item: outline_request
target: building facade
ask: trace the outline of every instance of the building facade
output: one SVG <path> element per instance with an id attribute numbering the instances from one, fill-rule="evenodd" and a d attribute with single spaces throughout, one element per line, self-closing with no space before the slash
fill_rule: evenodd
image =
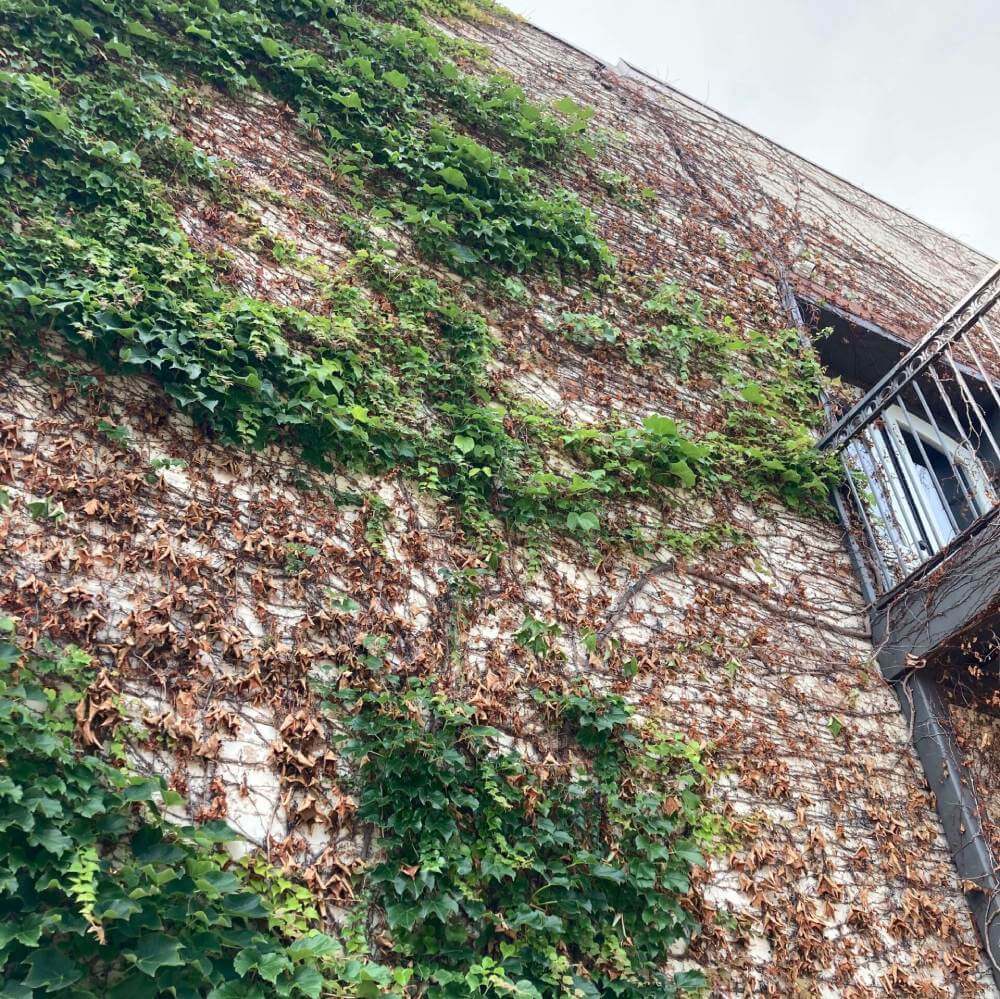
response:
<path id="1" fill-rule="evenodd" d="M 657 416 L 722 440 L 735 413 L 756 407 L 756 380 L 728 381 L 674 344 L 667 358 L 633 364 L 621 347 L 642 337 L 655 313 L 645 288 L 660 288 L 663 309 L 698 301 L 700 326 L 795 345 L 792 328 L 840 381 L 829 388 L 815 434 L 844 467 L 837 518 L 780 502 L 773 491 L 616 498 L 618 522 L 656 543 L 623 550 L 555 540 L 527 552 L 515 540 L 490 563 L 470 547 L 451 504 L 398 471 L 368 472 L 338 461 L 306 467 L 294 446 L 237 450 L 179 408 L 151 371 L 109 373 L 46 331 L 44 343 L 74 377 L 42 371 L 32 351 L 12 349 L 0 380 L 0 464 L 10 502 L 0 518 L 2 605 L 25 632 L 79 644 L 101 667 L 80 713 L 82 738 L 101 746 L 124 715 L 144 732 L 129 748 L 134 765 L 168 776 L 194 819 L 225 818 L 246 843 L 305 880 L 336 920 L 372 847 L 350 822 L 355 805 L 306 687 L 309 674 L 374 633 L 386 636 L 386 661 L 441 676 L 456 698 L 515 739 L 525 734 L 517 706 L 546 669 L 512 636 L 541 621 L 564 673 L 621 694 L 644 715 L 712 749 L 713 801 L 730 830 L 727 844 L 696 877 L 690 900 L 703 928 L 675 963 L 705 969 L 713 996 L 995 995 L 998 886 L 992 858 L 997 815 L 996 544 L 999 337 L 989 326 L 997 285 L 990 259 L 626 64 L 607 65 L 516 18 L 484 12 L 436 23 L 466 47 L 472 73 L 505 72 L 538 106 L 587 110 L 592 155 L 553 164 L 550 180 L 579 196 L 617 262 L 618 285 L 522 272 L 506 297 L 437 262 L 420 272 L 481 310 L 498 345 L 488 375 L 504 396 L 578 434 L 613 419 L 631 427 Z M 239 205 L 175 190 L 170 201 L 190 242 L 243 297 L 323 313 L 323 283 L 359 267 L 344 217 L 358 193 L 316 145 L 312 126 L 265 90 L 229 94 L 200 79 L 190 83 L 173 122 L 194 150 L 228 163 Z M 407 229 L 384 222 L 385 257 L 424 266 Z M 456 612 L 454 579 L 473 572 L 477 595 Z M 329 593 L 348 599 L 361 617 L 346 626 Z M 981 285 L 972 307 L 942 325 L 955 303 Z M 45 498 L 58 518 L 28 506 Z M 734 350 L 753 357 L 753 337 Z"/>

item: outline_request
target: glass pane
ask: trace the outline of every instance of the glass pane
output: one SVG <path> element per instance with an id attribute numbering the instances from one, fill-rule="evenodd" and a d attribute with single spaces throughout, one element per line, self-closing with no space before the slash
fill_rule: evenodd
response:
<path id="1" fill-rule="evenodd" d="M 934 518 L 942 536 L 950 540 L 956 533 L 942 502 L 942 495 L 960 532 L 971 525 L 978 515 L 978 511 L 971 510 L 965 496 L 970 489 L 962 467 L 952 462 L 949 457 L 930 441 L 922 438 L 922 451 L 911 431 L 901 427 L 900 430 L 915 468 L 917 480 L 927 509 Z"/>
<path id="2" fill-rule="evenodd" d="M 858 441 L 852 443 L 848 450 L 854 462 L 864 473 L 869 485 L 870 515 L 876 537 L 885 559 L 890 563 L 896 563 L 904 576 L 923 561 L 930 551 L 920 529 L 919 521 L 914 515 L 904 482 L 896 468 L 893 454 L 883 430 L 879 428 L 871 431 L 869 438 L 871 449 Z"/>

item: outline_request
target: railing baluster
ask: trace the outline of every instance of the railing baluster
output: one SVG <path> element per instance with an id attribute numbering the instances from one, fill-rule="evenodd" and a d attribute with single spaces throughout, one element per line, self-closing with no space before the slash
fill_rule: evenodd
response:
<path id="1" fill-rule="evenodd" d="M 993 352 L 997 359 L 998 366 L 1000 366 L 1000 346 L 991 329 L 990 324 L 986 322 L 985 317 L 980 319 L 980 327 L 989 341 L 992 348 Z M 1000 377 L 1000 367 L 998 367 L 998 377 Z"/>
<path id="2" fill-rule="evenodd" d="M 907 474 L 908 455 L 902 442 L 897 437 L 894 427 L 886 426 L 877 430 L 882 442 L 882 450 L 888 458 L 886 465 L 888 480 L 895 496 L 898 508 L 902 514 L 914 547 L 913 553 L 918 562 L 924 560 L 921 550 L 925 541 L 929 556 L 939 550 L 944 544 L 936 529 L 935 520 L 923 494 Z"/>
<path id="3" fill-rule="evenodd" d="M 915 427 L 911 425 L 909 431 L 917 445 L 925 467 L 948 519 L 954 536 L 960 533 L 960 529 L 934 468 L 930 460 L 921 435 Z M 908 421 L 912 424 L 911 416 L 903 398 L 902 391 L 896 399 Z M 939 547 L 943 547 L 951 538 L 946 539 L 939 536 Z M 943 452 L 947 455 L 947 451 Z"/>
<path id="4" fill-rule="evenodd" d="M 970 407 L 975 411 L 984 435 L 990 443 L 996 456 L 1000 461 L 1000 447 L 990 429 L 987 417 L 976 401 L 959 367 L 955 362 L 950 348 L 945 348 L 944 354 L 955 375 L 961 391 Z"/>
<path id="5" fill-rule="evenodd" d="M 884 591 L 895 585 L 895 574 L 890 572 L 882 552 L 882 547 L 878 540 L 867 509 L 867 505 L 859 493 L 854 478 L 854 472 L 849 465 L 845 454 L 851 445 L 840 454 L 841 463 L 844 468 L 848 485 L 853 501 L 855 509 L 860 518 L 870 546 L 870 551 L 874 558 L 881 585 L 879 590 Z"/>
<path id="6" fill-rule="evenodd" d="M 970 293 L 960 300 L 940 323 L 914 346 L 842 419 L 819 443 L 822 448 L 841 448 L 850 437 L 857 433 L 875 418 L 905 385 L 917 377 L 946 347 L 973 327 L 986 312 L 1000 300 L 1000 265 L 997 265 Z"/>
<path id="7" fill-rule="evenodd" d="M 877 448 L 873 448 L 868 431 L 854 438 L 851 444 L 861 449 L 869 461 L 860 463 L 862 468 L 869 480 L 872 487 L 871 491 L 882 522 L 884 532 L 895 553 L 899 576 L 904 579 L 909 570 L 909 563 L 913 559 L 907 559 L 896 538 L 906 538 L 911 532 L 910 527 L 901 523 L 888 493 L 893 492 L 891 480 L 879 481 L 878 475 L 880 469 L 885 469 L 885 455 L 878 455 Z"/>
<path id="8" fill-rule="evenodd" d="M 976 446 L 969 437 L 962 422 L 954 408 L 949 394 L 943 384 L 935 368 L 933 366 L 928 369 L 935 385 L 944 402 L 957 433 L 961 435 L 961 442 L 967 450 L 976 453 Z"/>
<path id="9" fill-rule="evenodd" d="M 926 415 L 928 423 L 934 428 L 940 450 L 947 455 L 949 448 L 939 424 L 927 402 L 918 382 L 914 381 L 912 385 Z M 956 470 L 956 478 L 970 512 L 974 515 L 977 509 L 977 503 L 969 492 L 965 479 L 960 470 Z"/>
<path id="10" fill-rule="evenodd" d="M 962 345 L 967 354 L 972 358 L 983 379 L 984 384 L 986 385 L 996 405 L 1000 410 L 1000 398 L 994 378 L 989 375 L 984 367 L 981 359 L 973 344 L 969 340 L 965 340 Z M 988 423 L 984 417 L 984 423 Z M 985 323 L 983 327 L 985 330 Z"/>

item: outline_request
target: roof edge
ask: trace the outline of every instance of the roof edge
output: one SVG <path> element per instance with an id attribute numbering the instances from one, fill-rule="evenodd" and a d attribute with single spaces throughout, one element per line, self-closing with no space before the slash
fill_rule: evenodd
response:
<path id="1" fill-rule="evenodd" d="M 532 30 L 550 38 L 571 50 L 586 57 L 598 66 L 651 87 L 664 90 L 703 112 L 707 112 L 757 137 L 771 146 L 820 171 L 829 177 L 876 200 L 898 214 L 903 216 L 980 257 L 987 267 L 997 262 L 993 257 L 974 246 L 879 195 L 786 146 L 754 128 L 681 90 L 620 56 L 617 63 L 612 63 L 572 42 L 555 32 L 539 26 L 523 15 L 514 14 L 516 20 L 526 25 Z"/>
<path id="2" fill-rule="evenodd" d="M 609 67 L 627 77 L 663 90 L 757 137 L 777 149 L 813 167 L 828 176 L 878 201 L 894 211 L 978 255 L 988 264 L 997 263 L 992 257 L 976 247 L 877 194 L 836 172 L 799 153 L 780 142 L 739 120 L 698 99 L 623 58 L 619 58 L 617 64 Z"/>

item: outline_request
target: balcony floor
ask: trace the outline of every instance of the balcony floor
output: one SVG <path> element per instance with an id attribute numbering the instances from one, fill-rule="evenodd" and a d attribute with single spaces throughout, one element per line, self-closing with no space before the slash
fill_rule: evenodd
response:
<path id="1" fill-rule="evenodd" d="M 880 599 L 872 609 L 873 638 L 885 678 L 890 681 L 899 677 L 905 670 L 939 654 L 948 647 L 959 647 L 963 642 L 974 640 L 976 634 L 1000 622 L 1000 507 L 996 507 L 953 541 L 949 547 Z"/>

